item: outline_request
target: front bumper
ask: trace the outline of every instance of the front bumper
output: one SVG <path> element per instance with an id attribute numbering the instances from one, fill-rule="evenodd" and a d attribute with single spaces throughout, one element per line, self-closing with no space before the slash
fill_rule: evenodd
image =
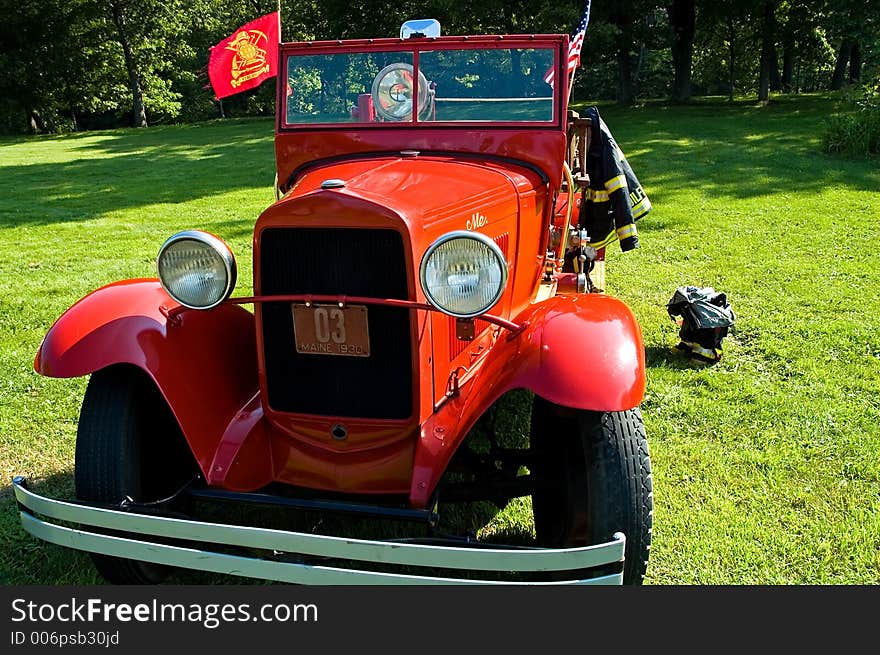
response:
<path id="1" fill-rule="evenodd" d="M 505 584 L 528 585 L 565 584 L 621 584 L 625 537 L 620 532 L 608 543 L 576 548 L 550 549 L 536 548 L 456 547 L 385 541 L 364 540 L 199 521 L 110 509 L 40 496 L 27 489 L 24 478 L 15 478 L 13 485 L 23 528 L 33 536 L 54 544 L 95 553 L 217 573 L 291 583 L 328 585 L 441 584 Z M 290 557 L 327 558 L 371 564 L 378 568 L 409 567 L 467 571 L 473 574 L 512 574 L 520 580 L 475 579 L 391 572 L 289 561 Z M 220 552 L 197 546 L 201 543 L 262 551 L 266 557 Z M 78 528 L 61 525 L 54 521 L 79 524 Z M 277 559 L 283 553 L 285 561 Z"/>

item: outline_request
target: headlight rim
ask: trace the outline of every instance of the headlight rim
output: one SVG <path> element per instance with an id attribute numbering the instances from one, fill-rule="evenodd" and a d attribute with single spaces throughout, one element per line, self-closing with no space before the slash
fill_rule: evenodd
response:
<path id="1" fill-rule="evenodd" d="M 431 305 L 443 313 L 456 318 L 467 319 L 475 318 L 485 314 L 498 303 L 505 292 L 509 274 L 507 259 L 499 246 L 493 239 L 482 233 L 468 230 L 456 230 L 444 234 L 429 245 L 422 257 L 419 270 L 419 277 L 422 290 L 426 298 Z M 426 283 L 426 272 L 428 260 L 435 250 L 447 242 L 459 238 L 467 238 L 479 241 L 489 248 L 499 261 L 501 272 L 501 279 L 497 293 L 486 307 L 478 312 L 461 313 L 449 311 L 436 302 L 429 290 Z"/>
<path id="2" fill-rule="evenodd" d="M 228 245 L 217 236 L 201 230 L 186 230 L 174 234 L 163 243 L 158 252 L 156 259 L 157 276 L 163 289 L 174 301 L 186 308 L 197 310 L 206 310 L 213 309 L 227 300 L 234 289 L 237 279 L 237 267 L 234 255 Z M 184 240 L 193 240 L 205 244 L 214 250 L 220 257 L 223 263 L 227 277 L 226 285 L 223 292 L 217 301 L 209 305 L 202 306 L 194 305 L 183 301 L 174 294 L 166 285 L 161 274 L 159 263 L 167 248 L 176 243 Z"/>

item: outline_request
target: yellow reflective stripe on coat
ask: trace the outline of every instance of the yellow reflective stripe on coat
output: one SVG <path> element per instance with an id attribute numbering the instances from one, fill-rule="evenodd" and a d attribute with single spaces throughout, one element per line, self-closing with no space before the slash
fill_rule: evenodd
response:
<path id="1" fill-rule="evenodd" d="M 612 178 L 605 182 L 604 186 L 608 193 L 612 193 L 617 190 L 626 186 L 626 179 L 624 175 L 619 175 Z"/>
<path id="2" fill-rule="evenodd" d="M 595 249 L 599 249 L 607 246 L 618 238 L 612 230 L 605 238 L 598 242 L 590 241 L 588 245 Z"/>
<path id="3" fill-rule="evenodd" d="M 637 235 L 637 229 L 635 224 L 631 224 L 620 227 L 616 231 L 617 237 L 621 240 Z"/>
<path id="4" fill-rule="evenodd" d="M 648 198 L 644 197 L 641 201 L 632 207 L 633 218 L 636 219 L 642 216 L 652 209 L 652 206 Z"/>
<path id="5" fill-rule="evenodd" d="M 598 190 L 590 188 L 588 191 L 588 198 L 594 202 L 605 202 L 609 201 L 609 195 L 607 191 L 602 190 Z"/>
<path id="6" fill-rule="evenodd" d="M 709 349 L 695 344 L 692 347 L 692 352 L 699 355 L 709 358 L 717 359 L 721 353 L 713 349 Z"/>

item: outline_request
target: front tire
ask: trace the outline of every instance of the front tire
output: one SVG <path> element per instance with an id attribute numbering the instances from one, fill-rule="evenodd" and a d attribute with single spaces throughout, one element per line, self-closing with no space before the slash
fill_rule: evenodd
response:
<path id="1" fill-rule="evenodd" d="M 541 545 L 552 547 L 573 547 L 608 542 L 616 531 L 625 533 L 626 541 L 623 584 L 641 584 L 645 575 L 651 542 L 653 518 L 653 486 L 650 460 L 643 421 L 638 408 L 619 412 L 596 412 L 563 408 L 536 397 L 532 412 L 531 447 L 537 455 L 536 472 L 539 482 L 532 499 L 537 539 Z"/>
<path id="2" fill-rule="evenodd" d="M 174 493 L 193 476 L 194 462 L 177 423 L 164 399 L 150 378 L 139 369 L 126 366 L 115 366 L 92 373 L 82 404 L 77 434 L 75 462 L 75 484 L 77 499 L 116 504 L 128 498 L 136 502 L 150 502 L 162 499 Z M 157 584 L 167 576 L 168 567 L 119 557 L 91 554 L 98 572 L 109 582 L 116 584 Z"/>

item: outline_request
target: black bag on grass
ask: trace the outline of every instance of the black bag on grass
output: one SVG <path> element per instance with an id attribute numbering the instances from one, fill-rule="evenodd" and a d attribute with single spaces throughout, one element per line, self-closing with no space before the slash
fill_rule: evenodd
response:
<path id="1" fill-rule="evenodd" d="M 718 292 L 710 287 L 701 288 L 692 286 L 678 288 L 673 296 L 667 304 L 667 310 L 673 321 L 677 315 L 682 317 L 681 327 L 679 333 L 680 342 L 677 348 L 702 359 L 714 362 L 720 360 L 722 352 L 721 346 L 723 338 L 727 336 L 729 328 L 734 325 L 735 315 L 724 293 Z"/>

